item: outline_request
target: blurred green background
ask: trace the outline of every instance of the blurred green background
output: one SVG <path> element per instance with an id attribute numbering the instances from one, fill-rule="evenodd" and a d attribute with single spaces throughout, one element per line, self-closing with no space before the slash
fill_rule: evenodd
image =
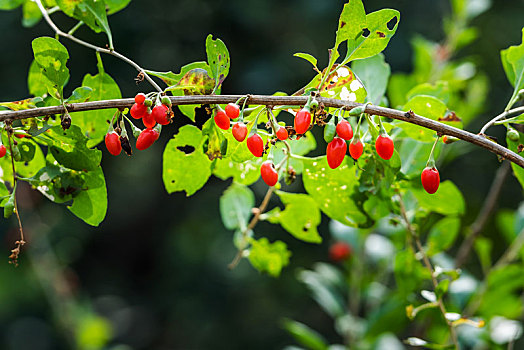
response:
<path id="1" fill-rule="evenodd" d="M 244 261 L 232 272 L 226 268 L 236 253 L 230 232 L 224 229 L 219 216 L 218 198 L 230 183 L 212 178 L 204 188 L 188 199 L 182 194 L 166 195 L 161 178 L 161 153 L 170 135 L 189 120 L 181 116 L 175 126 L 167 130 L 152 148 L 131 157 L 112 157 L 104 150 L 103 168 L 106 176 L 109 204 L 106 220 L 97 228 L 89 227 L 60 206 L 52 204 L 26 187 L 20 189 L 20 211 L 30 242 L 21 257 L 21 266 L 15 269 L 6 262 L 17 235 L 14 219 L 0 221 L 0 255 L 6 257 L 0 267 L 0 349 L 72 349 L 78 341 L 82 347 L 96 349 L 110 339 L 107 349 L 280 349 L 294 341 L 278 326 L 283 317 L 298 319 L 318 330 L 333 342 L 338 342 L 329 319 L 309 297 L 306 288 L 295 280 L 296 270 L 326 259 L 330 238 L 327 219 L 319 229 L 325 241 L 321 246 L 299 243 L 275 225 L 259 224 L 256 230 L 271 238 L 284 240 L 293 252 L 291 263 L 278 280 L 259 274 Z M 295 0 L 285 1 L 270 0 L 220 1 L 186 0 L 180 1 L 134 0 L 126 9 L 110 17 L 116 49 L 146 68 L 159 71 L 178 71 L 182 65 L 205 58 L 204 38 L 210 33 L 222 39 L 229 49 L 232 65 L 222 90 L 224 94 L 294 92 L 310 81 L 313 73 L 308 63 L 291 55 L 296 52 L 307 52 L 319 58 L 319 67 L 327 64 L 327 50 L 332 44 L 342 1 Z M 472 22 L 480 31 L 480 39 L 461 51 L 459 55 L 473 55 L 492 83 L 485 114 L 479 116 L 470 128 L 475 133 L 488 118 L 503 109 L 512 92 L 503 72 L 498 51 L 520 41 L 524 1 L 495 1 L 490 9 Z M 409 42 L 416 34 L 437 41 L 443 37 L 442 18 L 450 12 L 448 1 L 390 1 L 366 0 L 366 12 L 392 6 L 401 12 L 400 27 L 384 53 L 394 72 L 411 70 L 412 51 Z M 1 71 L 0 101 L 18 100 L 28 96 L 26 84 L 27 72 L 32 59 L 31 42 L 34 37 L 53 34 L 44 21 L 32 28 L 21 27 L 21 14 L 19 10 L 0 12 Z M 479 148 L 440 169 L 442 179 L 452 179 L 467 197 L 468 223 L 474 220 L 498 166 L 496 157 Z M 95 52 L 63 39 L 71 57 L 69 63 L 71 79 L 65 90 L 80 86 L 83 75 L 96 73 Z M 105 69 L 117 82 L 126 98 L 151 89 L 145 82 L 136 87 L 134 69 L 113 57 L 103 56 Z M 516 180 L 510 177 L 504 187 L 499 206 L 515 209 L 522 198 Z M 105 38 L 82 27 L 75 35 L 102 45 Z M 61 14 L 52 17 L 62 29 L 68 29 L 75 23 Z M 254 187 L 259 202 L 267 187 L 258 182 Z M 503 139 L 504 129 L 493 128 L 493 135 Z M 196 119 L 201 124 L 205 115 Z M 325 145 L 319 142 L 319 152 Z"/>

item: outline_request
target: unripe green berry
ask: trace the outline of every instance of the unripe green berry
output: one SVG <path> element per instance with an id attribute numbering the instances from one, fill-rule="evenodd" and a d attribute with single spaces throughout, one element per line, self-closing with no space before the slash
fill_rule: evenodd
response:
<path id="1" fill-rule="evenodd" d="M 148 98 L 144 100 L 144 105 L 148 107 L 151 107 L 153 103 L 154 102 L 150 99 Z"/>
<path id="2" fill-rule="evenodd" d="M 520 137 L 519 132 L 516 130 L 512 128 L 509 128 L 507 132 L 507 138 L 512 141 L 516 142 L 519 141 Z"/>
<path id="3" fill-rule="evenodd" d="M 161 99 L 161 103 L 167 106 L 171 106 L 171 101 L 169 97 L 167 96 L 163 96 Z"/>

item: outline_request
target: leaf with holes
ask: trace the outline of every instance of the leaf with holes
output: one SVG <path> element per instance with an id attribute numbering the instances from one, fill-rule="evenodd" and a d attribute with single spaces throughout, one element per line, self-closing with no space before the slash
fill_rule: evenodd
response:
<path id="1" fill-rule="evenodd" d="M 330 169 L 327 164 L 326 157 L 319 158 L 303 161 L 304 165 L 303 180 L 306 191 L 312 198 L 316 204 L 328 217 L 350 226 L 357 226 L 362 223 L 366 223 L 366 218 L 355 204 L 351 198 L 357 181 L 355 174 L 354 167 L 345 162 L 336 169 Z"/>
<path id="2" fill-rule="evenodd" d="M 39 66 L 43 74 L 47 79 L 42 82 L 47 84 L 47 90 L 52 96 L 57 90 L 61 95 L 63 87 L 69 78 L 69 71 L 66 65 L 69 55 L 67 49 L 56 39 L 48 37 L 40 37 L 33 40 L 32 45 L 35 60 Z"/>
<path id="3" fill-rule="evenodd" d="M 215 85 L 214 90 L 216 91 L 225 79 L 229 73 L 230 61 L 229 53 L 223 41 L 219 39 L 213 40 L 213 36 L 210 34 L 206 39 L 206 47 L 207 59 L 210 69 L 211 76 L 215 81 Z"/>
<path id="4" fill-rule="evenodd" d="M 165 187 L 168 193 L 180 191 L 185 191 L 188 197 L 193 194 L 205 185 L 211 173 L 211 162 L 207 156 L 203 152 L 202 147 L 205 139 L 200 131 L 196 126 L 190 125 L 185 125 L 179 129 L 179 132 L 167 144 L 163 154 L 163 179 Z"/>
<path id="5" fill-rule="evenodd" d="M 296 238 L 303 241 L 311 243 L 321 243 L 323 238 L 318 234 L 317 227 L 321 221 L 321 215 L 315 200 L 306 194 L 300 194 L 277 191 L 279 197 L 285 206 L 285 209 L 281 212 L 277 207 L 270 212 L 269 221 L 273 223 L 278 223 L 287 231 Z"/>
<path id="6" fill-rule="evenodd" d="M 522 30 L 522 43 L 517 46 L 512 46 L 506 49 L 501 51 L 501 57 L 504 69 L 506 73 L 507 77 L 510 82 L 514 87 L 514 91 L 506 108 L 506 109 L 510 109 L 518 99 L 518 93 L 520 89 L 524 88 L 524 27 Z"/>
<path id="7" fill-rule="evenodd" d="M 361 59 L 373 56 L 383 51 L 388 44 L 391 37 L 395 34 L 400 18 L 400 14 L 397 10 L 389 9 L 383 9 L 366 15 L 366 25 L 357 37 L 348 38 L 347 43 L 347 53 L 343 63 L 346 64 L 346 63 L 357 59 Z"/>
<path id="8" fill-rule="evenodd" d="M 266 272 L 273 277 L 277 277 L 280 275 L 282 268 L 288 265 L 291 254 L 284 242 L 278 240 L 272 243 L 271 244 L 267 238 L 262 238 L 258 240 L 251 239 L 251 247 L 248 258 L 254 268 L 261 272 Z"/>
<path id="9" fill-rule="evenodd" d="M 320 89 L 322 97 L 326 97 L 339 99 L 347 101 L 364 103 L 367 94 L 364 86 L 360 83 L 351 70 L 346 66 L 340 66 L 336 64 L 332 67 L 331 72 L 323 86 Z M 313 79 L 305 88 L 316 87 L 320 84 L 321 78 L 326 72 L 327 67 L 321 74 L 316 75 Z"/>

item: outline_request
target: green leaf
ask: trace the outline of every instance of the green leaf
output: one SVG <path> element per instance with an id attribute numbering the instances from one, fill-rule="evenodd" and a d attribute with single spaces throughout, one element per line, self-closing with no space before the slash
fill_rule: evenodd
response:
<path id="1" fill-rule="evenodd" d="M 102 141 L 107 132 L 108 126 L 107 121 L 112 119 L 116 109 L 102 109 L 97 110 L 71 113 L 72 124 L 80 127 L 89 139 L 87 143 L 88 147 L 93 147 Z M 89 100 L 93 101 L 117 99 L 122 97 L 119 87 L 112 77 L 104 71 L 101 60 L 99 58 L 98 67 L 99 73 L 94 76 L 86 74 L 82 82 L 83 86 L 92 89 Z"/>
<path id="2" fill-rule="evenodd" d="M 403 110 L 407 112 L 407 111 L 411 110 L 415 113 L 436 121 L 444 117 L 447 110 L 446 104 L 434 97 L 423 95 L 417 95 L 412 98 L 404 105 Z M 399 122 L 394 125 L 396 125 L 403 129 L 406 134 L 413 139 L 426 142 L 432 139 L 435 131 L 424 128 L 410 123 L 403 122 Z M 460 123 L 445 123 L 449 125 L 456 126 Z"/>
<path id="3" fill-rule="evenodd" d="M 317 59 L 313 56 L 309 54 L 305 53 L 295 53 L 293 56 L 301 58 L 309 62 L 315 67 L 317 66 Z"/>
<path id="4" fill-rule="evenodd" d="M 344 100 L 363 103 L 366 97 L 366 91 L 363 86 L 358 80 L 350 69 L 346 66 L 342 66 L 336 65 L 336 71 L 332 70 L 326 81 L 320 90 L 322 97 L 334 98 Z M 305 88 L 316 87 L 321 83 L 321 74 L 317 74 Z M 322 73 L 326 75 L 326 68 Z"/>
<path id="5" fill-rule="evenodd" d="M 115 13 L 125 8 L 131 1 L 132 0 L 104 0 L 105 4 L 108 9 L 108 13 L 106 14 L 110 15 Z"/>
<path id="6" fill-rule="evenodd" d="M 348 38 L 347 44 L 348 44 L 346 57 L 343 62 L 344 64 L 350 61 L 369 57 L 373 56 L 383 51 L 396 31 L 400 20 L 400 14 L 397 10 L 389 9 L 383 9 L 366 15 L 366 22 L 365 27 L 358 36 Z M 394 24 L 392 29 L 388 29 L 388 23 Z M 366 32 L 369 35 L 365 36 Z"/>
<path id="7" fill-rule="evenodd" d="M 280 191 L 276 191 L 277 194 L 285 206 L 284 210 L 269 219 L 273 223 L 279 223 L 287 231 L 296 238 L 303 241 L 311 243 L 319 243 L 323 240 L 318 233 L 317 228 L 321 221 L 321 217 L 320 212 L 314 199 L 305 194 L 288 193 Z"/>
<path id="8" fill-rule="evenodd" d="M 178 191 L 185 191 L 188 196 L 192 195 L 203 186 L 204 186 L 211 174 L 211 162 L 205 154 L 202 149 L 204 138 L 201 131 L 196 127 L 192 125 L 185 125 L 179 129 L 179 133 L 172 138 L 167 144 L 163 154 L 163 179 L 165 187 L 168 193 L 172 193 Z M 184 147 L 190 149 L 190 153 L 187 154 L 180 149 Z"/>
<path id="9" fill-rule="evenodd" d="M 524 169 L 521 167 L 511 162 L 511 166 L 513 171 L 514 176 L 516 177 L 520 184 L 523 189 L 524 189 Z M 524 143 L 524 135 L 521 133 L 519 133 L 520 139 L 517 141 L 513 141 L 506 137 L 506 141 L 508 148 L 514 152 L 519 153 L 519 145 Z"/>
<path id="10" fill-rule="evenodd" d="M 61 94 L 62 89 L 69 77 L 69 71 L 66 65 L 69 55 L 66 48 L 59 42 L 56 39 L 48 37 L 40 37 L 33 40 L 32 45 L 35 60 L 43 72 L 43 74 L 49 81 L 42 81 L 45 83 L 51 82 L 52 85 L 47 85 L 47 89 L 50 94 L 53 94 L 56 89 Z"/>
<path id="11" fill-rule="evenodd" d="M 347 307 L 343 296 L 345 281 L 344 277 L 334 266 L 326 264 L 319 263 L 315 265 L 315 270 L 308 270 L 300 271 L 297 278 L 306 285 L 310 290 L 313 298 L 322 308 L 328 314 L 333 318 L 341 317 L 346 313 Z"/>
<path id="12" fill-rule="evenodd" d="M 315 350 L 328 350 L 328 344 L 322 335 L 310 328 L 304 324 L 293 320 L 287 319 L 283 319 L 283 328 L 293 336 L 297 342 L 308 349 Z"/>
<path id="13" fill-rule="evenodd" d="M 523 303 L 520 297 L 520 292 L 524 284 L 524 270 L 522 266 L 516 264 L 512 264 L 504 267 L 493 270 L 487 277 L 487 286 L 486 291 L 482 297 L 477 313 L 487 319 L 496 315 L 508 318 L 516 318 L 522 313 L 523 307 Z"/>
<path id="14" fill-rule="evenodd" d="M 200 61 L 196 62 L 193 62 L 181 67 L 180 73 L 177 74 L 170 71 L 168 72 L 161 72 L 146 70 L 149 75 L 155 76 L 163 80 L 167 86 L 173 86 L 177 84 L 182 78 L 186 73 L 194 69 L 200 68 L 206 70 L 209 74 L 210 70 L 209 66 L 206 62 Z"/>
<path id="15" fill-rule="evenodd" d="M 303 161 L 304 165 L 303 180 L 306 191 L 311 196 L 318 206 L 327 216 L 344 224 L 350 226 L 357 226 L 362 223 L 366 222 L 366 218 L 355 204 L 351 198 L 357 181 L 355 174 L 355 168 L 344 163 L 336 169 L 329 168 L 325 157 Z M 347 156 L 345 160 L 349 160 Z"/>
<path id="16" fill-rule="evenodd" d="M 11 191 L 13 192 L 9 195 L 7 202 L 3 205 L 4 207 L 4 218 L 9 218 L 14 212 L 15 195 L 15 191 Z"/>
<path id="17" fill-rule="evenodd" d="M 76 88 L 71 95 L 65 102 L 66 103 L 75 103 L 84 102 L 90 99 L 93 89 L 87 86 L 83 86 Z"/>
<path id="18" fill-rule="evenodd" d="M 248 258 L 254 268 L 261 272 L 266 272 L 273 277 L 277 277 L 280 275 L 282 268 L 288 265 L 291 254 L 284 242 L 278 240 L 272 243 L 269 242 L 267 238 L 262 238 L 258 240 L 250 240 L 251 246 Z"/>
<path id="19" fill-rule="evenodd" d="M 415 140 L 411 138 L 404 138 L 398 150 L 402 163 L 401 172 L 409 178 L 419 178 L 422 170 L 425 168 L 427 161 L 433 145 L 433 142 L 423 142 Z M 436 147 L 434 153 L 435 159 L 437 159 L 443 146 L 441 142 L 439 142 Z"/>
<path id="20" fill-rule="evenodd" d="M 213 175 L 223 180 L 225 180 L 232 177 L 234 182 L 245 185 L 250 185 L 256 182 L 260 176 L 260 164 L 262 163 L 262 159 L 258 159 L 254 161 L 250 160 L 242 162 L 237 162 L 229 158 L 224 158 L 220 159 L 215 159 L 215 166 L 213 170 Z"/>
<path id="21" fill-rule="evenodd" d="M 352 67 L 353 71 L 363 83 L 367 93 L 366 101 L 370 102 L 376 105 L 380 104 L 385 94 L 391 70 L 389 64 L 386 63 L 383 54 L 379 54 L 374 56 L 353 62 Z"/>
<path id="22" fill-rule="evenodd" d="M 95 33 L 105 32 L 109 41 L 109 47 L 113 49 L 112 36 L 111 31 L 108 23 L 105 4 L 103 0 L 56 0 L 57 4 L 64 13 L 69 16 L 83 22 L 91 28 Z"/>
<path id="23" fill-rule="evenodd" d="M 298 140 L 293 141 L 289 143 L 291 149 L 291 153 L 294 155 L 303 156 L 316 149 L 317 145 L 316 141 L 312 132 L 307 132 L 304 137 L 302 137 Z M 281 141 L 273 146 L 273 154 L 274 158 L 273 160 L 274 164 L 278 164 L 284 159 L 286 147 Z M 294 158 L 291 158 L 289 161 L 290 166 L 295 170 L 296 174 L 302 174 L 304 166 L 302 160 Z"/>
<path id="24" fill-rule="evenodd" d="M 489 270 L 492 265 L 491 255 L 492 251 L 492 242 L 488 239 L 483 237 L 479 237 L 475 240 L 474 247 L 482 267 L 482 270 L 485 272 L 489 271 Z"/>
<path id="25" fill-rule="evenodd" d="M 510 109 L 518 99 L 518 91 L 524 87 L 524 28 L 522 28 L 522 43 L 517 46 L 512 46 L 506 49 L 501 51 L 501 57 L 504 69 L 506 73 L 507 77 L 510 82 L 514 87 L 514 91 L 506 108 L 506 110 Z"/>
<path id="26" fill-rule="evenodd" d="M 447 81 L 439 81 L 434 84 L 426 83 L 420 84 L 414 87 L 407 93 L 406 98 L 409 100 L 415 96 L 420 95 L 432 96 L 440 100 L 446 104 L 449 102 L 451 96 L 451 92 Z"/>
<path id="27" fill-rule="evenodd" d="M 255 198 L 253 192 L 247 187 L 234 182 L 233 182 L 231 186 L 224 192 L 220 198 L 220 213 L 225 227 L 230 230 L 239 229 L 244 230 L 247 226 L 248 221 L 251 216 L 251 211 L 255 204 Z"/>
<path id="28" fill-rule="evenodd" d="M 59 126 L 55 126 L 51 128 L 45 133 L 48 149 L 58 163 L 70 169 L 77 170 L 98 170 L 102 156 L 102 151 L 95 149 L 90 149 L 85 145 L 88 140 L 78 126 L 72 125 L 69 129 L 64 130 Z"/>
<path id="29" fill-rule="evenodd" d="M 35 60 L 33 60 L 30 67 L 28 74 L 27 82 L 29 91 L 31 95 L 38 96 L 44 96 L 48 90 L 47 86 L 53 86 L 53 84 L 45 75 L 43 71 Z M 53 96 L 55 94 L 50 94 Z"/>
<path id="30" fill-rule="evenodd" d="M 42 18 L 42 14 L 38 6 L 35 2 L 30 0 L 26 0 L 23 5 L 23 14 L 22 25 L 25 27 L 32 27 L 38 23 L 41 19 Z"/>
<path id="31" fill-rule="evenodd" d="M 214 90 L 218 89 L 227 76 L 229 72 L 230 62 L 229 53 L 223 41 L 219 39 L 213 40 L 213 35 L 210 33 L 206 39 L 206 47 L 207 59 L 210 69 L 211 76 L 215 81 L 215 86 Z"/>
<path id="32" fill-rule="evenodd" d="M 339 20 L 338 28 L 336 34 L 336 39 L 334 49 L 336 50 L 341 43 L 347 40 L 352 40 L 359 36 L 366 24 L 366 15 L 362 0 L 349 0 L 344 6 L 341 14 Z"/>
<path id="33" fill-rule="evenodd" d="M 74 214 L 88 224 L 93 226 L 97 226 L 104 220 L 107 210 L 107 193 L 105 179 L 101 167 L 98 167 L 97 169 L 83 173 L 84 188 L 74 197 L 73 204 L 67 208 Z"/>
<path id="34" fill-rule="evenodd" d="M 456 238 L 460 228 L 460 220 L 456 217 L 445 217 L 438 222 L 434 225 L 432 227 L 428 237 L 428 243 L 427 241 L 428 248 L 427 252 L 428 256 L 431 256 L 444 251 L 448 249 L 454 242 Z"/>
<path id="35" fill-rule="evenodd" d="M 438 190 L 435 194 L 429 194 L 421 188 L 413 188 L 411 191 L 418 201 L 419 207 L 427 210 L 445 215 L 462 215 L 465 210 L 465 201 L 459 189 L 449 180 L 441 183 Z"/>
<path id="36" fill-rule="evenodd" d="M 20 6 L 26 0 L 0 0 L 0 10 L 12 10 Z"/>

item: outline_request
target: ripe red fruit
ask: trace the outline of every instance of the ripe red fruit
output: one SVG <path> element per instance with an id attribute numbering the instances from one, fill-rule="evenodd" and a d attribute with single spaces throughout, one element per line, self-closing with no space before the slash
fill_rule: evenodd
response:
<path id="1" fill-rule="evenodd" d="M 156 105 L 153 109 L 151 113 L 152 116 L 156 122 L 162 125 L 166 125 L 170 123 L 171 121 L 170 117 L 169 116 L 169 109 L 166 105 L 162 104 L 158 105 Z"/>
<path id="2" fill-rule="evenodd" d="M 342 120 L 337 124 L 336 128 L 336 132 L 338 136 L 345 140 L 351 140 L 353 137 L 353 131 L 351 125 L 348 121 L 344 120 Z"/>
<path id="3" fill-rule="evenodd" d="M 226 115 L 231 119 L 237 119 L 240 113 L 240 109 L 238 105 L 234 103 L 228 103 L 230 104 L 226 105 L 225 110 Z"/>
<path id="4" fill-rule="evenodd" d="M 134 101 L 135 99 L 135 103 L 139 104 L 143 104 L 146 98 L 145 94 L 141 93 L 139 93 L 135 96 Z"/>
<path id="5" fill-rule="evenodd" d="M 276 135 L 278 139 L 283 141 L 287 139 L 289 135 L 287 129 L 284 127 L 279 127 L 277 131 L 276 130 Z"/>
<path id="6" fill-rule="evenodd" d="M 267 160 L 261 166 L 261 176 L 264 182 L 269 186 L 274 186 L 278 181 L 278 174 L 273 163 L 271 161 Z"/>
<path id="7" fill-rule="evenodd" d="M 147 113 L 148 115 L 148 107 L 142 104 L 138 104 L 136 103 L 131 107 L 130 112 L 131 116 L 135 119 L 139 119 L 143 118 Z"/>
<path id="8" fill-rule="evenodd" d="M 342 138 L 338 137 L 334 137 L 332 141 L 328 144 L 326 153 L 327 155 L 327 161 L 330 168 L 333 169 L 337 168 L 343 162 L 346 152 L 346 142 Z"/>
<path id="9" fill-rule="evenodd" d="M 3 144 L 1 145 L 0 146 L 0 158 L 3 158 L 6 154 L 7 150 L 5 146 Z"/>
<path id="10" fill-rule="evenodd" d="M 143 123 L 146 128 L 152 128 L 156 125 L 156 121 L 153 115 L 149 109 L 148 112 L 144 115 L 142 119 Z"/>
<path id="11" fill-rule="evenodd" d="M 349 152 L 352 158 L 356 160 L 363 154 L 363 144 L 359 138 L 357 141 L 353 140 L 349 145 Z"/>
<path id="12" fill-rule="evenodd" d="M 139 150 L 144 150 L 151 146 L 158 138 L 158 136 L 159 136 L 157 131 L 149 128 L 145 128 L 140 134 L 137 139 L 136 144 L 136 148 Z"/>
<path id="13" fill-rule="evenodd" d="M 294 127 L 297 134 L 302 134 L 306 133 L 310 126 L 312 117 L 310 111 L 306 108 L 302 108 L 295 116 L 294 123 Z"/>
<path id="14" fill-rule="evenodd" d="M 344 242 L 337 242 L 333 244 L 332 244 L 329 250 L 329 256 L 332 261 L 336 262 L 340 262 L 346 260 L 350 257 L 352 251 L 350 245 Z"/>
<path id="15" fill-rule="evenodd" d="M 257 157 L 261 157 L 263 154 L 264 148 L 264 144 L 262 138 L 256 133 L 247 138 L 247 146 L 250 151 L 253 155 Z"/>
<path id="16" fill-rule="evenodd" d="M 440 182 L 440 178 L 438 170 L 434 167 L 426 167 L 422 172 L 421 177 L 421 181 L 423 186 L 427 193 L 431 194 L 435 193 L 438 189 Z"/>
<path id="17" fill-rule="evenodd" d="M 228 130 L 230 126 L 230 120 L 229 118 L 223 110 L 219 109 L 216 113 L 214 119 L 215 122 L 218 127 L 224 130 Z"/>
<path id="18" fill-rule="evenodd" d="M 105 143 L 106 147 L 110 154 L 116 156 L 120 154 L 122 150 L 122 148 L 119 135 L 114 131 L 107 133 L 105 137 Z"/>
<path id="19" fill-rule="evenodd" d="M 247 135 L 247 129 L 246 125 L 242 122 L 237 122 L 239 123 L 235 123 L 232 128 L 232 133 L 234 137 L 238 142 L 243 142 Z"/>
<path id="20" fill-rule="evenodd" d="M 392 156 L 394 151 L 394 145 L 393 141 L 389 135 L 385 134 L 387 135 L 379 135 L 376 140 L 375 145 L 376 150 L 379 156 L 385 160 L 389 160 Z"/>

